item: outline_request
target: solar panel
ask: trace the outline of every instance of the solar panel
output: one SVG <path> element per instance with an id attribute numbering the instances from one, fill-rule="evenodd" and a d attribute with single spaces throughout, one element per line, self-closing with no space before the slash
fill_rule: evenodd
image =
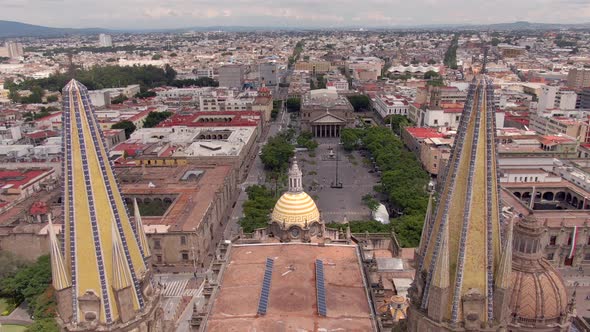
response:
<path id="1" fill-rule="evenodd" d="M 324 270 L 323 261 L 319 260 L 316 260 L 316 284 L 317 298 L 318 314 L 325 317 L 327 315 L 326 298 L 325 286 L 324 277 Z"/>
<path id="2" fill-rule="evenodd" d="M 265 269 L 262 288 L 258 306 L 258 311 L 257 311 L 259 315 L 266 315 L 268 303 L 270 291 L 270 286 L 272 274 L 273 264 L 274 266 L 274 260 L 270 258 L 266 259 Z"/>

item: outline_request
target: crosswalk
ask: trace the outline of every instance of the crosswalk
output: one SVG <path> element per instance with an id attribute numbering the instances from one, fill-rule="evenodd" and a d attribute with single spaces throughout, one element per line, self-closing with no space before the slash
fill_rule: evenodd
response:
<path id="1" fill-rule="evenodd" d="M 187 284 L 188 284 L 188 279 L 184 279 L 186 280 L 178 280 L 169 282 L 165 282 L 163 286 L 163 296 L 168 297 L 178 297 L 182 296 Z"/>
<path id="2" fill-rule="evenodd" d="M 186 288 L 189 281 L 190 280 L 187 279 L 183 280 L 168 281 L 163 283 L 163 297 L 175 297 L 190 296 L 192 297 L 198 295 L 198 289 L 190 288 Z"/>

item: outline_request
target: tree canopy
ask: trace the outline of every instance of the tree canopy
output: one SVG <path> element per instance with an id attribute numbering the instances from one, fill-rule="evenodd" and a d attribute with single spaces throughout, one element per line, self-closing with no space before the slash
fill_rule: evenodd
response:
<path id="1" fill-rule="evenodd" d="M 287 110 L 290 112 L 296 112 L 300 111 L 301 107 L 301 99 L 299 98 L 288 98 L 286 104 Z"/>
<path id="2" fill-rule="evenodd" d="M 291 138 L 289 134 L 283 133 L 270 138 L 267 143 L 262 149 L 260 157 L 262 162 L 266 169 L 275 172 L 280 172 L 286 170 L 288 167 L 290 158 L 294 155 L 294 146 L 290 142 Z"/>
<path id="3" fill-rule="evenodd" d="M 452 69 L 457 69 L 457 63 L 456 54 L 458 46 L 458 36 L 456 35 L 455 34 L 444 56 L 444 64 L 448 67 Z"/>
<path id="4" fill-rule="evenodd" d="M 246 190 L 249 199 L 243 204 L 244 216 L 240 221 L 240 225 L 245 233 L 250 233 L 259 228 L 266 227 L 269 220 L 269 217 L 272 210 L 278 199 L 273 195 L 272 191 L 264 186 L 258 185 L 248 186 Z"/>
<path id="5" fill-rule="evenodd" d="M 366 111 L 370 109 L 370 100 L 368 96 L 364 95 L 352 95 L 347 97 L 353 107 L 355 112 L 357 112 Z"/>
<path id="6" fill-rule="evenodd" d="M 128 139 L 132 133 L 136 130 L 136 127 L 134 123 L 128 120 L 123 120 L 111 126 L 111 129 L 124 129 L 126 138 Z"/>
<path id="7" fill-rule="evenodd" d="M 146 128 L 151 128 L 155 127 L 161 122 L 170 117 L 174 113 L 166 111 L 162 111 L 164 112 L 150 112 L 144 121 L 143 127 Z"/>
<path id="8" fill-rule="evenodd" d="M 400 138 L 393 133 L 388 127 L 371 127 L 362 129 L 342 129 L 341 138 L 344 148 L 349 151 L 355 149 L 367 149 L 381 172 L 381 183 L 377 188 L 388 197 L 388 204 L 391 209 L 401 216 L 392 221 L 399 239 L 403 246 L 414 246 L 418 244 L 423 221 L 428 199 L 425 189 L 429 180 L 428 176 L 413 153 L 405 148 Z M 396 119 L 398 126 L 403 121 Z"/>

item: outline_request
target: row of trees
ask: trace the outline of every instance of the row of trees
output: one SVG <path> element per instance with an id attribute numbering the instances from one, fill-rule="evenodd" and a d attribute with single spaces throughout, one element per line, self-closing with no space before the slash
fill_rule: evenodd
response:
<path id="1" fill-rule="evenodd" d="M 3 264 L 0 265 L 0 296 L 10 299 L 14 304 L 18 304 L 24 301 L 28 304 L 30 312 L 35 320 L 34 324 L 28 327 L 27 331 L 34 332 L 57 332 L 58 328 L 54 320 L 56 303 L 54 298 L 53 289 L 50 285 L 51 281 L 51 272 L 50 259 L 48 255 L 39 257 L 36 262 L 32 264 L 28 264 L 16 258 L 8 252 L 0 252 L 0 260 Z"/>
<path id="2" fill-rule="evenodd" d="M 252 185 L 246 189 L 248 196 L 248 200 L 243 204 L 244 216 L 240 221 L 240 225 L 245 233 L 250 233 L 259 228 L 266 227 L 269 219 L 269 215 L 277 201 L 277 198 L 273 191 L 261 185 Z"/>
<path id="3" fill-rule="evenodd" d="M 416 246 L 419 240 L 428 199 L 425 189 L 429 180 L 427 173 L 423 170 L 419 162 L 413 154 L 405 148 L 400 138 L 389 129 L 384 127 L 372 127 L 361 129 L 344 129 L 341 134 L 341 140 L 344 148 L 349 151 L 356 149 L 364 149 L 369 151 L 381 173 L 381 184 L 374 188 L 387 196 L 389 205 L 400 217 L 396 218 L 392 224 L 402 245 L 407 247 Z"/>
<path id="4" fill-rule="evenodd" d="M 118 87 L 134 84 L 139 84 L 144 89 L 156 87 L 171 84 L 174 80 L 176 76 L 176 72 L 171 66 L 167 65 L 163 68 L 150 65 L 148 66 L 97 66 L 87 69 L 76 69 L 73 75 L 90 90 Z M 30 90 L 39 89 L 53 91 L 60 91 L 67 83 L 71 77 L 68 73 L 56 73 L 47 78 L 37 79 L 29 79 L 25 80 L 19 84 L 14 83 L 10 80 L 6 82 L 6 86 L 10 91 L 19 90 Z"/>
<path id="5" fill-rule="evenodd" d="M 295 62 L 297 62 L 303 50 L 304 42 L 305 41 L 301 40 L 296 43 L 292 56 L 291 55 L 288 59 L 289 68 L 293 66 Z"/>
<path id="6" fill-rule="evenodd" d="M 456 69 L 458 68 L 456 54 L 458 46 L 458 35 L 454 35 L 454 36 L 444 56 L 444 61 L 443 61 L 446 66 L 452 69 Z"/>

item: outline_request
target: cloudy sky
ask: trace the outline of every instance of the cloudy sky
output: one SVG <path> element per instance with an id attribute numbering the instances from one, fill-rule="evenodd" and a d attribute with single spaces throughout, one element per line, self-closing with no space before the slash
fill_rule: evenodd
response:
<path id="1" fill-rule="evenodd" d="M 590 23 L 590 0 L 163 0 L 0 0 L 0 20 L 9 20 L 56 27 L 148 28 L 167 28 L 220 25 L 307 27 L 364 26 L 412 25 L 457 23 L 501 23 L 519 21 L 558 23 Z"/>

